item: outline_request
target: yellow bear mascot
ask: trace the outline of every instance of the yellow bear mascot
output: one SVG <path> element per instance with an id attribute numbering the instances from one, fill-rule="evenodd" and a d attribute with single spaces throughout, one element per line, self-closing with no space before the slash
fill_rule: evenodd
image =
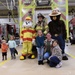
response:
<path id="1" fill-rule="evenodd" d="M 24 23 L 23 22 L 23 27 L 21 33 L 21 40 L 23 41 L 23 45 L 22 54 L 20 57 L 20 61 L 21 60 L 27 59 L 25 58 L 27 57 L 31 59 L 35 58 L 35 57 L 32 52 L 32 42 L 34 41 L 35 37 L 35 31 L 33 27 L 32 26 L 32 21 L 31 17 L 27 16 L 29 17 L 26 17 Z"/>

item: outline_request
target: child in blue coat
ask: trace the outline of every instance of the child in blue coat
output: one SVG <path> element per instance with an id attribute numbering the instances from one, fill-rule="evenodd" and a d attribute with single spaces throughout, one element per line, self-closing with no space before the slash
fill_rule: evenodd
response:
<path id="1" fill-rule="evenodd" d="M 36 43 L 37 47 L 36 45 L 38 57 L 38 65 L 42 64 L 43 66 L 43 59 L 44 47 L 44 40 L 45 38 L 41 30 L 38 30 L 37 34 L 39 35 L 36 37 Z"/>

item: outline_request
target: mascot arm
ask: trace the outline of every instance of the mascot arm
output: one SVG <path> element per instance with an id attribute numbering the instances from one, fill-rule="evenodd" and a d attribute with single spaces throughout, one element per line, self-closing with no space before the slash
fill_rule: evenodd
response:
<path id="1" fill-rule="evenodd" d="M 32 42 L 33 45 L 35 45 L 35 39 L 33 39 Z"/>
<path id="2" fill-rule="evenodd" d="M 36 45 L 35 44 L 35 42 L 36 32 L 37 31 L 33 30 L 33 35 L 32 39 L 33 37 L 32 44 Z"/>
<path id="3" fill-rule="evenodd" d="M 62 21 L 62 30 L 63 38 L 66 39 L 67 37 L 66 27 L 64 21 Z"/>
<path id="4" fill-rule="evenodd" d="M 21 33 L 20 42 L 23 43 L 23 30 L 25 29 L 22 29 Z"/>
<path id="5" fill-rule="evenodd" d="M 36 31 L 34 29 L 33 31 L 33 39 L 35 39 L 36 35 Z"/>

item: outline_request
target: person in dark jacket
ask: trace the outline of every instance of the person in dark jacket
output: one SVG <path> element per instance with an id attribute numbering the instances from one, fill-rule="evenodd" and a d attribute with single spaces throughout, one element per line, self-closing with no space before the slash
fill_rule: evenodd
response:
<path id="1" fill-rule="evenodd" d="M 65 52 L 64 48 L 65 50 L 65 40 L 67 35 L 66 30 L 65 24 L 63 20 L 60 20 L 61 15 L 61 11 L 60 13 L 59 10 L 54 9 L 51 14 L 49 14 L 50 17 L 52 21 L 49 22 L 48 27 L 49 27 L 49 31 L 51 34 L 53 39 L 54 39 L 58 40 L 60 48 L 62 49 L 62 55 L 63 53 L 62 59 L 64 60 L 68 60 L 67 56 L 66 56 Z"/>

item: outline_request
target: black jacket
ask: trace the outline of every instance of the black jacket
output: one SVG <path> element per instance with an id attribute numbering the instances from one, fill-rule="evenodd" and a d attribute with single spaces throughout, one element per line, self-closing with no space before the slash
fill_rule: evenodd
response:
<path id="1" fill-rule="evenodd" d="M 50 21 L 48 25 L 49 29 L 49 31 L 53 37 L 55 34 L 62 34 L 64 39 L 66 39 L 66 35 L 67 36 L 65 24 L 63 20 L 58 20 L 60 21 Z"/>

